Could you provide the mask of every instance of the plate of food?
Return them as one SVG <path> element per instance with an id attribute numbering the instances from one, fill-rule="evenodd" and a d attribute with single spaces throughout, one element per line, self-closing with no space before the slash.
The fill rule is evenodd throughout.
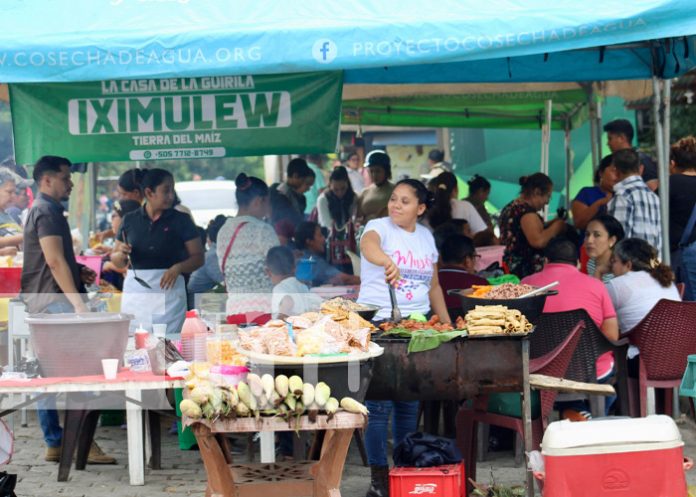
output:
<path id="1" fill-rule="evenodd" d="M 526 316 L 516 309 L 511 309 L 503 305 L 479 305 L 468 311 L 464 318 L 469 337 L 478 338 L 488 337 L 517 336 L 523 336 L 529 334 L 533 329 L 532 324 L 527 320 Z"/>
<path id="2" fill-rule="evenodd" d="M 328 314 L 333 313 L 343 313 L 354 312 L 367 321 L 372 320 L 381 307 L 374 305 L 357 303 L 351 300 L 340 297 L 335 297 L 337 298 L 330 299 L 322 303 L 321 308 L 322 313 Z"/>
<path id="3" fill-rule="evenodd" d="M 524 296 L 538 288 L 532 285 L 505 283 L 497 286 L 487 285 L 475 285 L 469 289 L 456 289 L 448 290 L 448 294 L 458 296 L 461 302 L 462 310 L 467 312 L 480 305 L 502 305 L 519 311 L 532 321 L 536 320 L 543 310 L 547 297 L 559 293 L 555 290 L 548 290 L 543 293 L 528 297 Z"/>

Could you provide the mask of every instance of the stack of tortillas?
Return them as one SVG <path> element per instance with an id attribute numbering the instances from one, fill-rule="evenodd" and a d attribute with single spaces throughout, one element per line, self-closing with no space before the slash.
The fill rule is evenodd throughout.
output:
<path id="1" fill-rule="evenodd" d="M 509 309 L 505 306 L 501 305 L 490 305 L 486 306 L 477 306 L 466 314 L 465 318 L 469 335 L 498 334 L 503 334 L 519 332 L 527 332 L 532 328 L 532 324 L 528 322 L 526 318 L 519 310 L 513 309 Z"/>

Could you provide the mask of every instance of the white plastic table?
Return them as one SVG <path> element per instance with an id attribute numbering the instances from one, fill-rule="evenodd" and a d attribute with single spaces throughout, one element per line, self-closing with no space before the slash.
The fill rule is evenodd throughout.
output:
<path id="1" fill-rule="evenodd" d="M 0 381 L 0 394 L 10 395 L 15 394 L 29 394 L 33 395 L 86 392 L 124 392 L 126 398 L 128 454 L 130 485 L 144 485 L 144 462 L 145 458 L 143 440 L 144 431 L 141 401 L 143 391 L 152 390 L 161 390 L 173 388 L 183 388 L 184 380 L 149 374 L 128 373 L 120 372 L 116 380 L 106 380 L 101 376 L 72 377 L 68 383 L 65 378 L 44 378 L 21 381 Z M 16 409 L 5 410 L 2 414 L 8 414 Z M 34 398 L 27 402 L 33 402 L 39 399 Z"/>

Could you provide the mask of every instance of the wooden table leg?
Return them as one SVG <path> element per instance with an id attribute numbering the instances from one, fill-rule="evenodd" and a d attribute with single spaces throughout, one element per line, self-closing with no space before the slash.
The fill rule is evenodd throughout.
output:
<path id="1" fill-rule="evenodd" d="M 346 458 L 352 437 L 354 429 L 349 429 L 327 430 L 324 436 L 324 441 L 319 462 L 313 466 L 310 472 L 314 477 L 314 497 L 340 497 L 340 485 Z"/>
<path id="2" fill-rule="evenodd" d="M 211 432 L 209 428 L 201 424 L 195 424 L 192 428 L 197 441 L 200 453 L 202 459 L 207 473 L 208 481 L 206 492 L 207 497 L 213 496 L 218 497 L 235 497 L 236 495 L 233 477 L 227 464 L 225 456 L 215 435 Z"/>

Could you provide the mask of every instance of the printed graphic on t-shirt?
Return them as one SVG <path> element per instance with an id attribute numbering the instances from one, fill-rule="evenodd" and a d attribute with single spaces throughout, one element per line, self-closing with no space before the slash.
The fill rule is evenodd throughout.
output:
<path id="1" fill-rule="evenodd" d="M 407 300 L 412 300 L 414 296 L 413 291 L 423 284 L 428 285 L 432 279 L 434 262 L 431 256 L 426 256 L 421 258 L 415 257 L 411 250 L 402 251 L 397 249 L 392 255 L 392 259 L 399 268 L 400 273 L 402 277 L 397 284 L 396 290 L 404 295 Z"/>

